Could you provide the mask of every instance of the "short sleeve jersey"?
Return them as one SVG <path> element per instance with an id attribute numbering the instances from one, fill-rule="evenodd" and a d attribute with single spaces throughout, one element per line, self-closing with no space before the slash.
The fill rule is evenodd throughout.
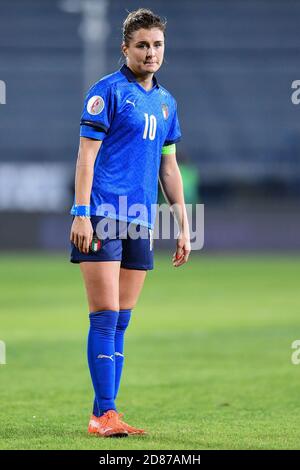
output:
<path id="1" fill-rule="evenodd" d="M 130 68 L 123 64 L 121 69 L 103 78 L 90 88 L 86 98 L 80 124 L 80 136 L 101 140 L 102 144 L 96 159 L 94 169 L 94 175 L 91 194 L 91 215 L 101 215 L 146 226 L 153 229 L 155 219 L 158 188 L 158 179 L 162 147 L 178 142 L 182 138 L 177 113 L 177 105 L 175 100 L 168 91 L 159 85 L 155 76 L 153 78 L 153 87 L 148 92 L 139 84 Z"/>

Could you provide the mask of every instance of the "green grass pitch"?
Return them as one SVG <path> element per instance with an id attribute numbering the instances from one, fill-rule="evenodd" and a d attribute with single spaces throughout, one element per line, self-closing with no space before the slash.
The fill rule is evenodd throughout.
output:
<path id="1" fill-rule="evenodd" d="M 0 366 L 0 449 L 139 449 L 146 450 L 169 449 L 299 449 L 300 367 L 291 363 L 291 343 L 300 337 L 300 258 L 268 256 L 222 256 L 192 255 L 190 263 L 178 269 L 172 268 L 170 256 L 156 255 L 156 270 L 149 273 L 126 338 L 126 364 L 117 405 L 129 423 L 150 430 L 149 436 L 120 439 L 105 439 L 87 435 L 86 431 L 93 397 L 86 360 L 86 339 L 88 327 L 88 311 L 79 267 L 69 264 L 67 255 L 1 255 L 0 286 L 0 339 L 6 342 L 8 364 Z"/>

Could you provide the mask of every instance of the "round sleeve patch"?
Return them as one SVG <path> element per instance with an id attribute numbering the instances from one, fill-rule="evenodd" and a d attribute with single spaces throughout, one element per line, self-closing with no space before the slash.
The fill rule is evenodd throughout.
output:
<path id="1" fill-rule="evenodd" d="M 88 100 L 87 106 L 87 110 L 89 114 L 93 115 L 97 115 L 101 113 L 104 108 L 105 103 L 104 102 L 103 98 L 100 96 L 95 96 L 97 95 L 93 96 Z"/>

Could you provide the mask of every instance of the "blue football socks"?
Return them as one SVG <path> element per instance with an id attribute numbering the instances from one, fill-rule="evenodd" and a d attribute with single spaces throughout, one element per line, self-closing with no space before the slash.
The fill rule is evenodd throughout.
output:
<path id="1" fill-rule="evenodd" d="M 130 320 L 131 314 L 131 310 L 120 310 L 117 324 L 116 328 L 115 339 L 115 388 L 114 399 L 116 399 L 119 389 L 121 378 L 124 361 L 124 336 L 125 332 Z"/>
<path id="2" fill-rule="evenodd" d="M 124 336 L 125 332 L 130 320 L 131 314 L 130 308 L 125 310 L 120 310 L 115 330 L 114 343 L 114 401 L 116 398 L 119 390 L 120 384 L 124 361 Z M 98 417 L 104 412 L 102 403 L 98 403 L 97 394 L 94 401 L 93 414 Z M 115 409 L 115 403 L 114 407 L 109 409 Z"/>
<path id="3" fill-rule="evenodd" d="M 109 410 L 116 410 L 114 396 L 115 398 L 115 335 L 119 312 L 110 310 L 96 312 L 90 313 L 90 328 L 88 338 L 88 344 L 87 348 L 88 362 L 96 398 L 95 416 L 100 416 Z"/>

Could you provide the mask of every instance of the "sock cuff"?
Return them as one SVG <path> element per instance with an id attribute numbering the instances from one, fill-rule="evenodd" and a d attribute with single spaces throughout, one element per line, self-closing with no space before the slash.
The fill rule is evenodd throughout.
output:
<path id="1" fill-rule="evenodd" d="M 121 309 L 120 308 L 119 313 L 126 313 L 131 314 L 132 310 L 133 309 Z"/>
<path id="2" fill-rule="evenodd" d="M 100 311 L 92 312 L 89 313 L 89 317 L 94 317 L 102 315 L 108 313 L 114 314 L 118 314 L 119 313 L 118 311 L 110 310 L 104 310 Z"/>
<path id="3" fill-rule="evenodd" d="M 118 320 L 116 328 L 117 328 L 117 332 L 123 331 L 124 332 L 128 325 L 130 321 L 131 315 L 131 310 L 129 309 L 120 310 L 119 313 Z"/>
<path id="4" fill-rule="evenodd" d="M 104 311 L 92 312 L 89 314 L 89 318 L 90 326 L 99 332 L 101 332 L 104 334 L 108 334 L 109 329 L 114 332 L 118 322 L 119 315 L 119 311 L 107 310 L 102 310 Z"/>

